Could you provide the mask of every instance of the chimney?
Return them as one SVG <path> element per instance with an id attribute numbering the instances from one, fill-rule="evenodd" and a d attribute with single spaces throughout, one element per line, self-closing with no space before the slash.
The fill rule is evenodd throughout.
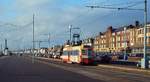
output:
<path id="1" fill-rule="evenodd" d="M 112 26 L 109 26 L 108 29 L 111 30 L 112 30 Z"/>
<path id="2" fill-rule="evenodd" d="M 100 32 L 99 31 L 99 35 L 102 35 L 104 33 Z"/>
<path id="3" fill-rule="evenodd" d="M 137 28 L 140 24 L 139 23 L 139 21 L 135 21 L 135 25 Z"/>

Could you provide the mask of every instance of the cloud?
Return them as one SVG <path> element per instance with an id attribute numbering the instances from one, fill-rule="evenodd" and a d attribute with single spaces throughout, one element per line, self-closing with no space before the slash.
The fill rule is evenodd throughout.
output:
<path id="1" fill-rule="evenodd" d="M 21 9 L 26 10 L 38 7 L 44 4 L 53 2 L 55 0 L 29 0 L 31 1 L 23 0 L 15 0 L 14 3 L 15 1 L 14 5 L 17 9 Z"/>

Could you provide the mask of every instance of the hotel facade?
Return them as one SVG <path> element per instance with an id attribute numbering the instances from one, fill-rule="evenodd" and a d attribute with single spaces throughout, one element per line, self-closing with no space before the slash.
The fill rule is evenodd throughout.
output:
<path id="1" fill-rule="evenodd" d="M 102 52 L 117 53 L 121 53 L 125 51 L 127 52 L 125 53 L 137 53 L 142 54 L 143 52 L 144 35 L 143 28 L 145 26 L 140 25 L 137 20 L 137 22 L 133 25 L 125 26 L 117 28 L 113 28 L 112 26 L 108 27 L 106 31 L 105 32 L 101 32 L 96 36 L 94 38 L 94 45 L 93 43 L 94 51 L 97 52 Z M 147 52 L 150 53 L 150 24 L 148 24 L 147 27 Z"/>

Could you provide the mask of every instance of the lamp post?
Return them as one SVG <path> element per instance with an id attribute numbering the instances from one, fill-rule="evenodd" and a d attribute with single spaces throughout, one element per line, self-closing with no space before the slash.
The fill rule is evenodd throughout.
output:
<path id="1" fill-rule="evenodd" d="M 72 35 L 71 30 L 72 32 L 72 25 L 69 25 L 69 30 L 70 34 L 69 45 L 71 45 L 71 41 Z"/>
<path id="2" fill-rule="evenodd" d="M 125 46 L 124 51 L 124 60 L 127 60 L 127 55 L 126 50 L 127 46 L 127 42 L 126 29 L 128 28 L 124 27 L 124 48 Z"/>
<path id="3" fill-rule="evenodd" d="M 49 32 L 48 37 L 49 49 L 50 47 L 50 42 L 51 36 Z"/>
<path id="4" fill-rule="evenodd" d="M 32 63 L 34 63 L 34 53 L 35 47 L 35 43 L 34 38 L 35 40 L 34 35 L 34 19 L 35 15 L 33 13 L 33 24 L 32 33 L 33 33 L 32 40 L 33 38 L 32 47 Z"/>
<path id="5" fill-rule="evenodd" d="M 148 64 L 147 51 L 147 0 L 144 0 L 145 5 L 144 12 L 144 47 L 143 52 L 144 56 L 142 60 L 141 61 L 141 68 L 145 68 L 144 69 L 148 68 L 149 62 Z"/>

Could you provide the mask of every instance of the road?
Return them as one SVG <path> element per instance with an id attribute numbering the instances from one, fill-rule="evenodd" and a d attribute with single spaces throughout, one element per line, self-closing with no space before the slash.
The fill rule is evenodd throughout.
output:
<path id="1" fill-rule="evenodd" d="M 149 82 L 150 80 L 150 74 L 141 73 L 137 72 L 130 72 L 117 70 L 106 68 L 95 66 L 83 66 L 76 64 L 69 64 L 63 63 L 59 61 L 54 61 L 53 59 L 41 58 L 35 58 L 35 64 L 31 63 L 31 58 L 29 57 L 8 57 L 6 58 L 0 59 L 0 82 L 84 82 L 82 81 L 89 82 L 121 82 Z"/>
<path id="2" fill-rule="evenodd" d="M 0 59 L 0 82 L 105 82 L 103 81 L 92 79 L 88 77 L 84 76 L 80 74 L 75 73 L 58 68 L 52 66 L 48 66 L 48 65 L 36 62 L 34 64 L 29 60 L 23 57 L 5 57 L 7 58 Z"/>

